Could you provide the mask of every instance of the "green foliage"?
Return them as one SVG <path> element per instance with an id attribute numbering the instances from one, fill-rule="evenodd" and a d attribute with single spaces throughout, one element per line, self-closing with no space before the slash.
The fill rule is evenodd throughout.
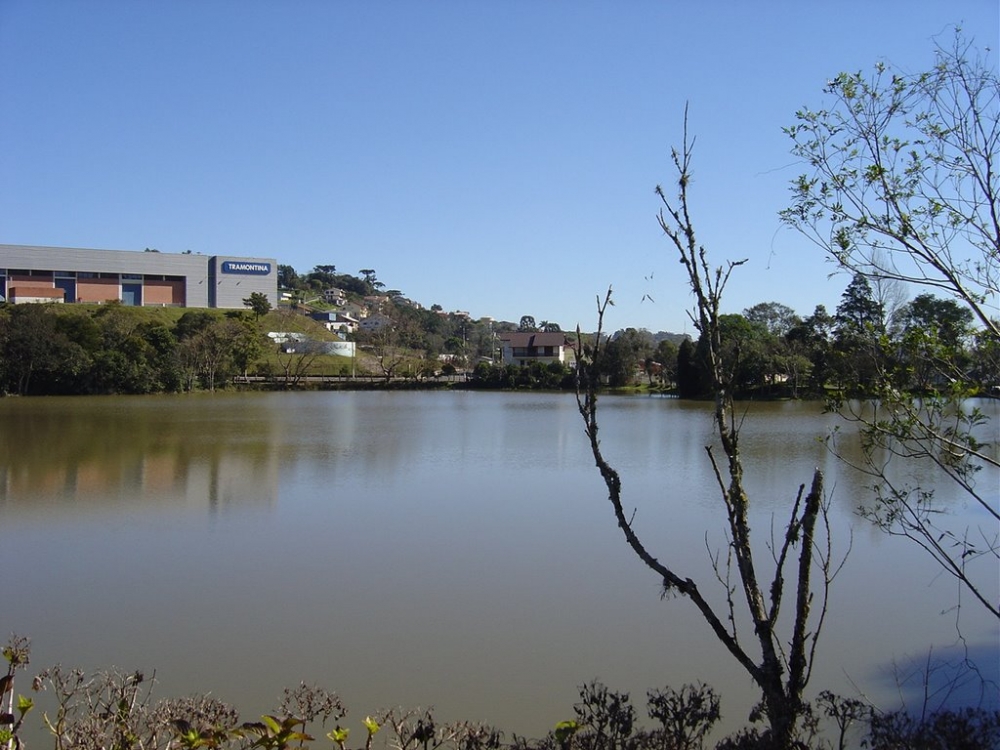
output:
<path id="1" fill-rule="evenodd" d="M 659 341 L 651 357 L 646 360 L 645 365 L 646 373 L 652 383 L 654 378 L 658 378 L 660 385 L 664 387 L 671 387 L 676 382 L 678 365 L 679 345 L 668 339 Z"/>
<path id="2" fill-rule="evenodd" d="M 557 723 L 553 731 L 553 736 L 562 748 L 567 748 L 572 738 L 581 728 L 579 723 L 574 720 L 565 720 Z"/>
<path id="3" fill-rule="evenodd" d="M 187 339 L 204 330 L 214 322 L 218 316 L 206 310 L 189 310 L 184 313 L 177 322 L 174 328 L 173 332 L 176 338 L 180 341 Z"/>
<path id="4" fill-rule="evenodd" d="M 686 339 L 679 347 L 677 358 L 677 386 L 678 394 L 683 398 L 698 398 L 707 394 L 709 387 L 708 374 L 703 363 L 698 356 L 696 346 L 690 339 Z"/>
<path id="5" fill-rule="evenodd" d="M 271 304 L 266 294 L 259 292 L 253 292 L 249 297 L 243 299 L 244 306 L 250 308 L 254 314 L 256 321 L 271 311 Z"/>
<path id="6" fill-rule="evenodd" d="M 885 331 L 883 306 L 876 300 L 871 286 L 866 276 L 856 272 L 841 297 L 841 301 L 836 310 L 835 318 L 837 338 L 845 340 L 869 338 L 881 334 Z"/>
<path id="7" fill-rule="evenodd" d="M 792 308 L 777 302 L 761 302 L 743 311 L 743 316 L 753 324 L 761 326 L 770 334 L 776 336 L 784 336 L 790 330 L 801 322 Z"/>
<path id="8" fill-rule="evenodd" d="M 277 284 L 280 289 L 296 289 L 300 288 L 300 278 L 293 267 L 289 265 L 279 264 L 277 268 Z"/>
<path id="9" fill-rule="evenodd" d="M 556 361 L 546 364 L 535 362 L 525 366 L 493 364 L 480 361 L 473 370 L 469 385 L 474 388 L 510 390 L 514 389 L 535 390 L 573 390 L 575 381 L 573 371 L 567 366 Z"/>
<path id="10" fill-rule="evenodd" d="M 645 361 L 653 353 L 653 337 L 646 331 L 629 328 L 615 334 L 602 349 L 602 356 L 596 361 L 597 369 L 601 377 L 606 379 L 609 386 L 615 388 L 623 387 L 635 383 L 637 374 L 645 370 Z"/>
<path id="11" fill-rule="evenodd" d="M 1000 195 L 1000 85 L 995 64 L 956 28 L 950 44 L 936 46 L 934 66 L 916 73 L 878 62 L 871 73 L 840 73 L 828 83 L 823 107 L 800 110 L 786 132 L 792 141 L 792 153 L 810 170 L 793 181 L 793 204 L 781 213 L 783 220 L 803 232 L 853 278 L 837 310 L 836 338 L 831 349 L 811 345 L 815 379 L 871 400 L 869 412 L 838 400 L 834 406 L 860 429 L 866 451 L 858 468 L 874 477 L 875 505 L 866 515 L 884 531 L 913 540 L 997 618 L 1000 611 L 988 580 L 976 576 L 974 563 L 984 557 L 995 568 L 998 555 L 996 525 L 1000 518 L 995 498 L 999 465 L 994 451 L 979 450 L 972 435 L 982 426 L 964 401 L 976 392 L 1000 396 L 1000 325 L 992 308 L 1000 291 L 1000 224 L 995 217 Z M 898 485 L 891 459 L 913 459 L 937 472 L 930 481 L 953 480 L 983 512 L 988 524 L 974 529 L 951 529 L 928 488 Z M 913 284 L 948 296 L 942 300 L 925 292 L 901 309 L 887 331 L 885 300 L 870 287 L 891 283 Z M 982 330 L 971 334 L 973 319 Z"/>
<path id="12" fill-rule="evenodd" d="M 266 750 L 285 750 L 294 745 L 300 745 L 304 742 L 315 739 L 303 730 L 306 724 L 305 720 L 294 717 L 277 717 L 270 715 L 263 715 L 259 722 L 246 722 L 240 728 L 240 733 L 244 736 L 251 738 L 250 748 L 262 748 Z"/>
<path id="13" fill-rule="evenodd" d="M 983 327 L 999 334 L 988 313 L 1000 286 L 1000 225 L 996 220 L 996 207 L 1000 202 L 1000 173 L 994 168 L 1000 153 L 1000 86 L 995 65 L 957 28 L 949 45 L 936 46 L 934 65 L 920 73 L 879 62 L 868 75 L 862 72 L 842 73 L 832 78 L 825 89 L 827 100 L 819 109 L 804 108 L 796 113 L 796 123 L 784 130 L 792 142 L 792 153 L 810 170 L 793 181 L 793 204 L 781 213 L 783 220 L 803 232 L 844 269 L 877 280 L 912 282 L 943 291 L 970 308 Z"/>
<path id="14" fill-rule="evenodd" d="M 211 389 L 237 371 L 244 373 L 263 355 L 263 333 L 246 315 L 220 314 L 214 311 L 188 310 L 172 319 L 155 311 L 118 305 L 78 306 L 24 304 L 0 306 L 0 393 L 17 393 L 22 395 L 79 394 L 140 394 L 189 390 L 198 384 Z"/>

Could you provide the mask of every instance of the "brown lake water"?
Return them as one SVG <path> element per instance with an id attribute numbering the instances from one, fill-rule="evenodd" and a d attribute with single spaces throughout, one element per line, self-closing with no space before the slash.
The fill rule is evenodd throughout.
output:
<path id="1" fill-rule="evenodd" d="M 209 692 L 238 706 L 246 720 L 274 707 L 282 688 L 304 681 L 335 689 L 349 708 L 352 727 L 369 712 L 388 706 L 434 706 L 440 718 L 479 720 L 522 735 L 539 736 L 571 714 L 579 684 L 595 679 L 632 694 L 641 711 L 646 689 L 703 680 L 721 691 L 726 726 L 741 726 L 753 700 L 753 688 L 684 599 L 661 600 L 658 581 L 627 549 L 593 462 L 571 394 L 334 392 L 163 397 L 0 399 L 0 636 L 14 632 L 32 638 L 32 673 L 48 665 L 155 670 L 159 697 Z M 952 659 L 966 648 L 988 674 L 998 680 L 999 627 L 970 600 L 946 577 L 913 544 L 876 533 L 854 511 L 871 499 L 864 480 L 833 457 L 820 440 L 840 421 L 812 403 L 752 404 L 743 428 L 743 451 L 762 563 L 772 527 L 777 534 L 799 487 L 819 465 L 826 475 L 835 556 L 854 546 L 834 586 L 811 689 L 863 694 L 889 709 L 914 696 L 892 678 L 928 657 Z M 650 397 L 602 398 L 602 444 L 622 476 L 626 505 L 636 509 L 635 526 L 653 551 L 722 602 L 708 554 L 725 546 L 719 496 L 703 446 L 713 441 L 710 406 Z M 982 525 L 987 519 L 941 485 L 938 498 L 956 515 L 955 526 Z M 1000 570 L 988 560 L 982 573 L 995 598 L 1000 594 Z M 929 466 L 908 468 L 925 485 L 936 481 Z M 996 431 L 998 402 L 986 402 Z"/>

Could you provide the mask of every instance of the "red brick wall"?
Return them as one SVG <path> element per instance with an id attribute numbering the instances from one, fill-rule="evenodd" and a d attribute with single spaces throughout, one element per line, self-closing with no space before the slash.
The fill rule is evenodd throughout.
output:
<path id="1" fill-rule="evenodd" d="M 105 279 L 96 278 L 92 279 L 78 279 L 76 292 L 79 301 L 87 303 L 93 303 L 119 299 L 119 283 L 117 279 Z"/>
<path id="2" fill-rule="evenodd" d="M 184 281 L 164 280 L 151 280 L 147 279 L 144 283 L 143 294 L 143 305 L 185 305 Z"/>

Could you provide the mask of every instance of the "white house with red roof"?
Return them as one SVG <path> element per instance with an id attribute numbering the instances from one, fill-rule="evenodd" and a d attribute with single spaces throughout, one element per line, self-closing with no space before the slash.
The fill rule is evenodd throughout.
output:
<path id="1" fill-rule="evenodd" d="M 568 359 L 569 349 L 566 338 L 566 334 L 562 332 L 506 332 L 498 335 L 501 345 L 502 362 L 506 365 L 510 364 L 524 366 L 537 362 L 548 364 L 553 362 L 566 363 Z"/>

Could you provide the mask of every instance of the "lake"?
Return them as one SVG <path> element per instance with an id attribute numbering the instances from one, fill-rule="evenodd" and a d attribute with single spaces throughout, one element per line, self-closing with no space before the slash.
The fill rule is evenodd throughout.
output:
<path id="1" fill-rule="evenodd" d="M 595 679 L 631 694 L 643 716 L 646 689 L 703 680 L 720 690 L 726 727 L 742 726 L 755 693 L 685 599 L 660 600 L 659 581 L 630 552 L 616 524 L 571 394 L 418 392 L 312 392 L 295 393 L 0 400 L 0 630 L 32 638 L 31 674 L 48 665 L 155 670 L 159 697 L 208 692 L 239 707 L 246 721 L 274 707 L 283 687 L 307 681 L 338 691 L 356 733 L 365 714 L 387 706 L 434 706 L 440 718 L 484 721 L 520 735 L 539 736 L 571 715 L 579 684 Z M 928 657 L 954 659 L 963 643 L 995 680 L 1000 651 L 997 623 L 961 593 L 911 542 L 885 537 L 856 516 L 855 508 L 872 500 L 864 479 L 832 456 L 821 440 L 840 420 L 812 402 L 749 404 L 742 440 L 760 566 L 769 559 L 766 542 L 780 531 L 800 484 L 808 483 L 816 465 L 825 471 L 834 556 L 850 555 L 834 584 L 810 695 L 824 689 L 866 696 L 888 709 L 913 696 L 893 678 Z M 725 548 L 720 497 L 703 447 L 713 441 L 710 405 L 660 397 L 602 397 L 601 437 L 606 456 L 622 475 L 625 505 L 635 509 L 635 527 L 656 556 L 693 578 L 716 603 L 724 601 L 710 564 L 710 553 Z M 944 483 L 937 491 L 959 527 L 985 521 Z M 984 573 L 994 595 L 1000 592 L 1000 571 L 988 560 Z M 924 484 L 935 480 L 928 466 L 908 468 Z M 997 402 L 985 402 L 985 408 L 998 425 Z"/>

